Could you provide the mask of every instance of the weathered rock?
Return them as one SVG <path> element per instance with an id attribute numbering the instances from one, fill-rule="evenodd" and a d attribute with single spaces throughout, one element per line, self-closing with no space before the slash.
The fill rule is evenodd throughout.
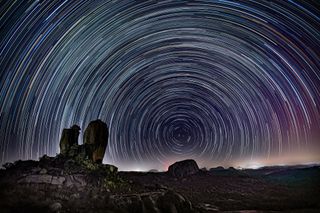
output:
<path id="1" fill-rule="evenodd" d="M 75 200 L 80 198 L 80 194 L 79 193 L 75 193 L 71 195 L 70 198 L 70 199 L 74 199 Z"/>
<path id="2" fill-rule="evenodd" d="M 72 149 L 73 147 L 71 149 L 72 151 L 71 152 L 75 153 L 76 158 L 81 159 L 88 159 L 88 155 L 90 155 L 86 153 L 86 147 L 84 143 L 83 145 L 75 146 L 74 148 L 74 152 Z"/>
<path id="3" fill-rule="evenodd" d="M 43 168 L 43 170 L 42 168 L 39 172 L 39 174 L 44 175 L 42 174 L 47 174 L 47 170 Z"/>
<path id="4" fill-rule="evenodd" d="M 49 206 L 51 212 L 55 212 L 56 213 L 60 212 L 61 208 L 62 210 L 62 205 L 58 202 L 56 202 L 52 204 L 51 203 L 50 208 Z"/>
<path id="5" fill-rule="evenodd" d="M 172 191 L 169 191 L 159 198 L 157 203 L 159 208 L 162 211 L 160 212 L 173 213 L 185 213 L 192 212 L 192 206 L 190 201 L 186 199 L 181 195 L 177 193 Z"/>
<path id="6" fill-rule="evenodd" d="M 84 159 L 84 154 L 81 158 L 80 156 L 81 156 L 80 150 L 82 149 L 80 149 L 81 145 L 75 144 L 73 144 L 69 149 L 67 155 L 69 157 L 74 158 L 78 158 L 76 157 L 80 158 Z"/>
<path id="7" fill-rule="evenodd" d="M 63 129 L 62 135 L 60 141 L 60 153 L 64 155 L 68 155 L 69 152 L 72 146 L 74 146 L 78 145 L 78 139 L 80 128 L 79 126 L 75 125 L 74 125 L 69 129 Z"/>
<path id="8" fill-rule="evenodd" d="M 141 195 L 141 197 L 144 207 L 145 211 L 149 213 L 160 213 L 160 210 L 159 210 L 155 201 L 153 197 L 152 199 L 152 196 L 146 195 Z"/>
<path id="9" fill-rule="evenodd" d="M 84 175 L 79 174 L 60 176 L 54 176 L 46 174 L 42 174 L 44 175 L 29 175 L 18 180 L 18 183 L 37 184 L 47 184 L 59 186 L 71 187 L 75 187 L 79 188 L 87 186 L 87 182 Z"/>
<path id="10" fill-rule="evenodd" d="M 62 185 L 64 183 L 65 179 L 65 177 L 59 176 L 54 176 L 45 174 L 43 175 L 30 175 L 23 178 L 18 181 L 18 183 L 25 183 L 42 184 L 47 184 L 58 185 Z"/>
<path id="11" fill-rule="evenodd" d="M 31 169 L 31 173 L 38 173 L 42 170 L 40 169 L 42 168 L 36 167 Z"/>
<path id="12" fill-rule="evenodd" d="M 109 164 L 104 164 L 100 167 L 108 174 L 116 174 L 118 172 L 118 168 L 116 166 Z"/>
<path id="13" fill-rule="evenodd" d="M 197 205 L 197 209 L 201 211 L 200 212 L 212 213 L 215 212 L 222 212 L 218 210 L 220 209 L 219 208 L 210 204 L 206 203 L 201 203 Z"/>
<path id="14" fill-rule="evenodd" d="M 50 184 L 52 179 L 52 176 L 50 175 L 30 175 L 28 176 L 27 176 L 19 180 L 18 183 L 45 183 Z"/>
<path id="15" fill-rule="evenodd" d="M 102 162 L 108 142 L 108 134 L 109 136 L 108 128 L 107 124 L 106 124 L 100 120 L 96 120 L 91 122 L 90 122 L 84 133 L 84 142 L 86 150 L 86 154 L 87 154 L 89 159 L 94 161 L 95 162 L 102 163 Z"/>
<path id="16" fill-rule="evenodd" d="M 85 179 L 85 176 L 81 175 L 69 175 L 67 176 L 66 177 L 66 181 L 64 183 L 66 187 L 69 187 L 74 186 L 80 188 L 78 187 L 83 187 L 87 185 L 87 183 Z"/>
<path id="17" fill-rule="evenodd" d="M 168 171 L 169 174 L 174 177 L 182 178 L 196 173 L 199 172 L 199 168 L 197 164 L 194 160 L 190 159 L 186 160 L 185 160 L 177 162 L 169 166 Z"/>
<path id="18" fill-rule="evenodd" d="M 53 176 L 51 182 L 51 184 L 56 185 L 62 185 L 66 179 L 65 177 Z"/>

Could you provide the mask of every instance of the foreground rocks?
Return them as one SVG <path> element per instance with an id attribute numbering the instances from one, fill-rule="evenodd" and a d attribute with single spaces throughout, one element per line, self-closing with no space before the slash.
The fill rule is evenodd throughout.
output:
<path id="1" fill-rule="evenodd" d="M 149 187 L 131 182 L 120 177 L 115 166 L 102 163 L 108 141 L 108 128 L 106 124 L 100 120 L 91 121 L 84 133 L 84 144 L 79 146 L 78 141 L 80 127 L 75 125 L 68 129 L 63 130 L 60 142 L 60 149 L 61 153 L 55 157 L 44 156 L 37 161 L 17 161 L 14 163 L 8 163 L 2 166 L 6 169 L 0 171 L 0 197 L 0 206 L 1 212 L 105 212 L 136 213 L 188 213 L 196 212 L 193 208 L 190 201 L 179 193 L 169 190 L 166 186 Z M 180 167 L 175 169 L 176 175 L 191 173 L 190 167 L 182 171 Z"/>
<path id="2" fill-rule="evenodd" d="M 198 212 L 192 205 L 188 199 L 179 193 L 171 190 L 165 186 L 159 185 L 154 186 L 137 184 L 119 176 L 116 167 L 112 165 L 98 163 L 88 160 L 73 158 L 61 154 L 55 157 L 44 156 L 38 161 L 19 161 L 4 165 L 5 169 L 0 171 L 0 195 L 3 199 L 0 200 L 0 206 L 1 212 L 93 212 L 148 213 L 187 213 Z"/>
<path id="3" fill-rule="evenodd" d="M 270 168 L 255 170 L 237 170 L 237 172 L 231 172 L 227 169 L 220 169 L 216 171 L 202 171 L 179 178 L 173 176 L 167 172 L 118 172 L 115 166 L 102 164 L 87 160 L 78 160 L 62 155 L 54 157 L 43 156 L 39 161 L 18 161 L 14 163 L 8 163 L 4 165 L 5 169 L 0 170 L 0 213 L 13 212 L 67 212 L 142 213 L 175 213 L 184 212 L 188 213 L 230 212 L 266 212 L 272 212 L 282 210 L 289 212 L 319 212 L 320 184 L 320 167 L 300 168 Z"/>
<path id="4" fill-rule="evenodd" d="M 71 212 L 88 213 L 92 212 L 115 213 L 202 213 L 243 210 L 250 210 L 250 212 L 257 212 L 254 210 L 297 210 L 301 212 L 319 212 L 320 186 L 320 171 L 319 167 L 292 170 L 275 168 L 262 169 L 258 171 L 246 170 L 238 170 L 234 168 L 225 169 L 221 167 L 209 170 L 205 169 L 200 170 L 195 160 L 187 160 L 176 162 L 169 167 L 168 172 L 159 172 L 152 170 L 146 173 L 140 172 L 119 172 L 117 167 L 102 163 L 108 140 L 108 126 L 99 119 L 90 123 L 84 133 L 84 144 L 79 146 L 78 141 L 80 127 L 75 125 L 68 129 L 63 130 L 60 142 L 61 153 L 55 157 L 44 156 L 37 161 L 30 160 L 11 163 L 6 163 L 0 171 L 0 213 L 15 212 L 56 212 L 67 213 Z"/>

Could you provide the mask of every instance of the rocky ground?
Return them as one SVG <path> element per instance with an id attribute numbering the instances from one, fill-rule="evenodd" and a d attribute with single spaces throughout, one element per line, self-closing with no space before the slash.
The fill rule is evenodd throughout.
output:
<path id="1" fill-rule="evenodd" d="M 230 170 L 212 171 L 201 171 L 194 175 L 180 179 L 168 177 L 166 173 L 152 173 L 120 172 L 119 175 L 125 179 L 131 179 L 134 183 L 143 185 L 148 188 L 156 185 L 165 186 L 185 196 L 195 207 L 199 207 L 202 212 L 205 209 L 213 211 L 265 210 L 263 211 L 283 211 L 320 212 L 320 171 L 319 167 L 314 167 L 301 169 L 289 168 L 282 171 L 273 173 L 266 175 L 255 174 L 256 171 L 245 170 L 245 171 Z M 142 183 L 149 183 L 148 185 Z"/>
<path id="2" fill-rule="evenodd" d="M 256 212 L 260 211 L 267 212 L 279 211 L 296 212 L 320 212 L 320 166 L 308 167 L 270 167 L 256 170 L 214 169 L 208 171 L 204 170 L 197 170 L 193 164 L 191 168 L 185 169 L 178 165 L 178 171 L 184 171 L 178 175 L 173 172 L 117 172 L 117 168 L 113 166 L 94 163 L 88 160 L 78 160 L 67 158 L 59 154 L 56 158 L 45 156 L 38 161 L 18 161 L 13 164 L 4 164 L 5 169 L 0 170 L 0 208 L 2 213 L 9 212 L 106 212 L 159 213 L 218 212 Z"/>

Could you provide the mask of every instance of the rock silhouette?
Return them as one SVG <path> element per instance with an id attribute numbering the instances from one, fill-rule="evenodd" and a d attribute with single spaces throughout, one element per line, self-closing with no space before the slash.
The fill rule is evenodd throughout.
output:
<path id="1" fill-rule="evenodd" d="M 84 143 L 88 157 L 89 159 L 95 161 L 93 162 L 101 163 L 103 159 L 108 142 L 108 139 L 109 133 L 107 124 L 98 119 L 99 120 L 91 121 L 89 124 L 84 133 Z"/>
<path id="2" fill-rule="evenodd" d="M 194 160 L 190 159 L 186 160 L 185 160 L 177 162 L 169 166 L 168 171 L 168 172 L 171 176 L 181 178 L 186 177 L 199 172 L 199 168 L 197 164 Z"/>
<path id="3" fill-rule="evenodd" d="M 100 120 L 96 120 L 90 122 L 84 133 L 83 139 L 84 143 L 83 145 L 78 145 L 78 140 L 80 128 L 79 126 L 75 125 L 68 129 L 63 129 L 62 135 L 60 141 L 60 153 L 66 157 L 81 160 L 79 159 L 86 160 L 90 160 L 96 163 L 102 163 L 102 162 L 108 142 L 108 137 L 109 133 L 107 124 L 106 124 Z"/>
<path id="4" fill-rule="evenodd" d="M 73 125 L 71 128 L 67 129 L 63 129 L 63 130 L 60 142 L 60 153 L 66 155 L 68 155 L 70 150 L 72 146 L 78 145 L 78 139 L 79 135 L 80 127 L 76 125 Z"/>
<path id="5" fill-rule="evenodd" d="M 224 171 L 225 170 L 224 167 L 220 166 L 214 168 L 210 168 L 209 172 L 210 171 Z"/>

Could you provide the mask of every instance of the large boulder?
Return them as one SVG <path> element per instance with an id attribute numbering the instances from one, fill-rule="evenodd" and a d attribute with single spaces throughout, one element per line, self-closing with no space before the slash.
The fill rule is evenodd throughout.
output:
<path id="1" fill-rule="evenodd" d="M 177 162 L 169 166 L 168 171 L 169 174 L 174 177 L 182 178 L 196 173 L 199 172 L 199 168 L 197 164 L 194 160 L 190 159 L 186 160 L 185 160 Z"/>
<path id="2" fill-rule="evenodd" d="M 102 163 L 102 162 L 108 142 L 108 139 L 109 133 L 107 124 L 103 122 L 100 120 L 97 120 L 90 122 L 84 133 L 84 144 L 86 148 L 86 155 L 87 153 L 89 159 L 93 161 L 98 163 Z"/>
<path id="3" fill-rule="evenodd" d="M 63 129 L 62 135 L 60 141 L 60 153 L 64 155 L 68 155 L 69 151 L 70 151 L 71 147 L 78 145 L 78 139 L 79 135 L 80 127 L 76 125 L 73 125 L 71 128 L 67 129 Z"/>

